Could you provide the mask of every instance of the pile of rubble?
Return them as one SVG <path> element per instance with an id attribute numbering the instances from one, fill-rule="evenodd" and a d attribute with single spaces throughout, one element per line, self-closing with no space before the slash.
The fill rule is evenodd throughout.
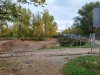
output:
<path id="1" fill-rule="evenodd" d="M 80 44 L 83 45 L 88 42 L 88 38 L 80 37 L 74 34 L 61 34 L 58 36 L 58 40 L 61 46 L 80 46 Z"/>
<path id="2" fill-rule="evenodd" d="M 3 51 L 10 51 L 14 49 L 15 48 L 21 48 L 28 47 L 28 44 L 25 43 L 21 40 L 6 40 L 8 41 L 1 42 L 0 45 L 0 52 Z"/>

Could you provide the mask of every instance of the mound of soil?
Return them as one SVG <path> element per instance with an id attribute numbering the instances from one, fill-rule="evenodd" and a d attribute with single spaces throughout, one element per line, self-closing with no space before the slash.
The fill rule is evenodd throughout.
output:
<path id="1" fill-rule="evenodd" d="M 12 48 L 23 48 L 28 47 L 28 44 L 25 43 L 21 40 L 8 40 L 8 41 L 1 43 L 0 44 L 0 52 L 3 51 L 10 51 L 14 49 Z"/>
<path id="2" fill-rule="evenodd" d="M 11 40 L 11 41 L 14 45 L 16 47 L 28 47 L 30 45 L 28 44 L 27 44 L 21 40 Z"/>

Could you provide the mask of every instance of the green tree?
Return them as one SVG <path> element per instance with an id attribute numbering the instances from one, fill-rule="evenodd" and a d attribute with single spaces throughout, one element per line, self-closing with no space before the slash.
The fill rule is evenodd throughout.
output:
<path id="1" fill-rule="evenodd" d="M 27 0 L 16 0 L 16 2 L 15 2 L 12 0 L 0 0 L 0 21 L 2 19 L 6 21 L 6 20 L 11 21 L 15 20 L 15 18 L 18 18 L 19 14 L 18 13 L 18 9 L 15 7 L 19 5 L 17 4 L 18 2 L 20 6 L 20 3 L 24 4 L 28 3 L 29 4 L 33 3 L 35 6 L 42 5 L 45 3 L 45 0 L 29 0 L 31 1 Z"/>
<path id="2" fill-rule="evenodd" d="M 99 6 L 100 6 L 100 4 L 97 0 L 97 2 L 93 2 L 87 3 L 83 6 L 82 7 L 82 8 L 78 10 L 78 14 L 80 15 L 74 18 L 75 23 L 73 25 L 77 27 L 75 28 L 79 28 L 83 31 L 84 35 L 88 35 L 90 33 L 89 29 L 90 28 L 88 27 L 93 25 L 93 8 Z"/>
<path id="3" fill-rule="evenodd" d="M 19 23 L 18 22 L 14 22 L 12 26 L 10 26 L 11 34 L 12 37 L 16 37 L 17 39 L 18 35 L 18 27 Z"/>
<path id="4" fill-rule="evenodd" d="M 7 21 L 5 20 L 12 21 L 15 19 L 15 15 L 17 14 L 16 4 L 11 2 L 11 0 L 2 0 L 4 1 L 0 0 L 0 20 L 4 20 Z"/>
<path id="5" fill-rule="evenodd" d="M 79 28 L 77 28 L 73 26 L 72 25 L 70 33 L 73 34 L 83 34 L 83 31 Z"/>

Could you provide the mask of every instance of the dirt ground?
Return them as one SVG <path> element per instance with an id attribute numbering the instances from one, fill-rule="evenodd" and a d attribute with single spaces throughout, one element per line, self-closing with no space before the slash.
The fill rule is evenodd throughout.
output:
<path id="1" fill-rule="evenodd" d="M 89 54 L 87 53 L 91 51 L 91 49 L 89 48 L 73 48 L 57 49 L 52 49 L 54 50 L 46 49 L 42 50 L 38 50 L 36 49 L 41 48 L 47 44 L 57 43 L 57 40 L 55 39 L 50 39 L 46 41 L 29 41 L 13 40 L 6 40 L 6 41 L 4 40 L 0 41 L 0 62 L 6 63 L 4 62 L 10 63 L 10 65 L 6 67 L 0 67 L 0 75 L 62 75 L 62 74 L 61 70 L 63 66 L 66 62 L 70 61 L 70 59 L 80 56 L 88 55 L 92 55 L 93 54 Z M 93 55 L 100 55 L 98 54 L 99 52 L 99 48 L 94 48 L 93 51 L 94 52 L 96 53 Z"/>

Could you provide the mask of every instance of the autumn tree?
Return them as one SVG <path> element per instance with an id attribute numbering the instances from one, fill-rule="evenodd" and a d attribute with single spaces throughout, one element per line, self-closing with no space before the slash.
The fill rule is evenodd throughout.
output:
<path id="1" fill-rule="evenodd" d="M 14 20 L 14 26 L 18 27 L 17 28 L 17 33 L 18 39 L 21 35 L 22 37 L 26 37 L 30 36 L 30 23 L 31 17 L 32 15 L 30 14 L 32 14 L 30 10 L 28 9 L 22 8 L 21 6 L 17 6 L 19 7 L 16 7 L 18 11 L 18 15 L 19 13 L 18 19 L 17 17 L 15 22 Z M 15 24 L 16 24 L 16 25 L 15 26 Z"/>
<path id="2" fill-rule="evenodd" d="M 100 34 L 100 27 L 96 27 L 95 29 L 95 33 L 98 37 Z"/>
<path id="3" fill-rule="evenodd" d="M 37 38 L 37 39 L 41 39 L 41 38 L 43 35 L 43 21 L 39 12 L 37 13 L 39 14 L 34 15 L 33 13 L 32 25 L 31 25 L 33 32 L 33 36 Z"/>
<path id="4" fill-rule="evenodd" d="M 71 34 L 71 28 L 67 28 L 69 29 L 65 29 L 60 33 L 65 34 Z"/>
<path id="5" fill-rule="evenodd" d="M 46 36 L 47 37 L 51 37 L 55 35 L 57 35 L 57 24 L 54 20 L 54 16 L 50 15 L 48 10 L 43 10 L 45 11 L 41 14 L 38 12 L 35 16 L 35 13 L 32 17 L 32 13 L 29 9 L 23 8 L 20 6 L 20 3 L 25 4 L 27 3 L 30 4 L 32 3 L 33 4 L 36 6 L 40 6 L 38 5 L 43 6 L 45 4 L 45 0 L 29 0 L 31 1 L 27 0 L 15 0 L 17 1 L 16 3 L 11 0 L 0 0 L 0 5 L 1 3 L 0 8 L 0 35 L 2 36 L 6 36 L 10 35 L 14 37 L 18 37 L 19 38 L 20 36 L 25 37 L 30 37 L 30 36 L 32 37 L 33 36 L 39 39 L 42 37 Z M 13 26 L 10 26 L 10 29 L 9 26 L 7 24 L 7 22 L 9 22 L 10 20 L 13 24 Z M 17 3 L 19 4 L 16 4 Z"/>
<path id="6" fill-rule="evenodd" d="M 31 15 L 32 17 L 31 13 L 32 14 L 30 10 L 29 9 L 21 8 L 20 7 L 20 11 L 19 9 L 21 16 L 20 18 L 21 22 L 20 23 L 21 27 L 21 31 L 22 35 L 21 33 L 22 36 L 27 36 L 25 37 L 29 36 L 30 32 L 30 27 L 29 29 L 30 25 Z"/>
<path id="7" fill-rule="evenodd" d="M 44 10 L 43 16 L 42 19 L 43 17 L 44 27 L 44 34 L 46 38 L 46 36 L 49 37 L 53 35 L 57 35 L 57 31 L 58 27 L 57 29 L 57 24 L 54 20 L 54 16 L 50 15 L 48 10 Z"/>
<path id="8" fill-rule="evenodd" d="M 57 23 L 52 21 L 51 19 L 52 24 L 50 28 L 50 37 L 55 36 L 59 33 L 57 33 L 58 28 Z M 52 15 L 51 17 L 53 17 Z M 53 20 L 54 20 L 54 19 L 53 18 Z"/>
<path id="9" fill-rule="evenodd" d="M 7 30 L 9 30 L 9 26 L 7 26 L 7 22 L 11 21 L 12 22 L 16 21 L 17 15 L 18 15 L 18 10 L 17 10 L 17 6 L 16 3 L 11 2 L 11 0 L 0 0 L 0 20 L 1 22 L 0 22 L 0 26 L 3 26 L 1 27 L 1 31 L 4 31 L 5 30 L 5 32 L 3 32 L 3 35 L 2 36 L 4 36 L 4 33 L 6 34 L 7 33 L 9 32 Z M 5 25 L 6 24 L 6 26 Z M 7 26 L 7 27 L 6 26 Z M 6 29 L 6 30 L 5 29 Z M 6 31 L 7 31 L 7 32 Z M 6 35 L 5 35 L 6 36 Z"/>
<path id="10" fill-rule="evenodd" d="M 57 24 L 54 20 L 54 17 L 51 15 L 49 13 L 46 9 L 43 13 L 37 12 L 39 13 L 35 15 L 34 13 L 32 22 L 31 26 L 33 31 L 33 36 L 39 39 L 42 37 L 42 38 L 47 37 L 51 37 L 55 35 L 57 35 L 57 31 L 58 27 L 57 29 Z"/>

